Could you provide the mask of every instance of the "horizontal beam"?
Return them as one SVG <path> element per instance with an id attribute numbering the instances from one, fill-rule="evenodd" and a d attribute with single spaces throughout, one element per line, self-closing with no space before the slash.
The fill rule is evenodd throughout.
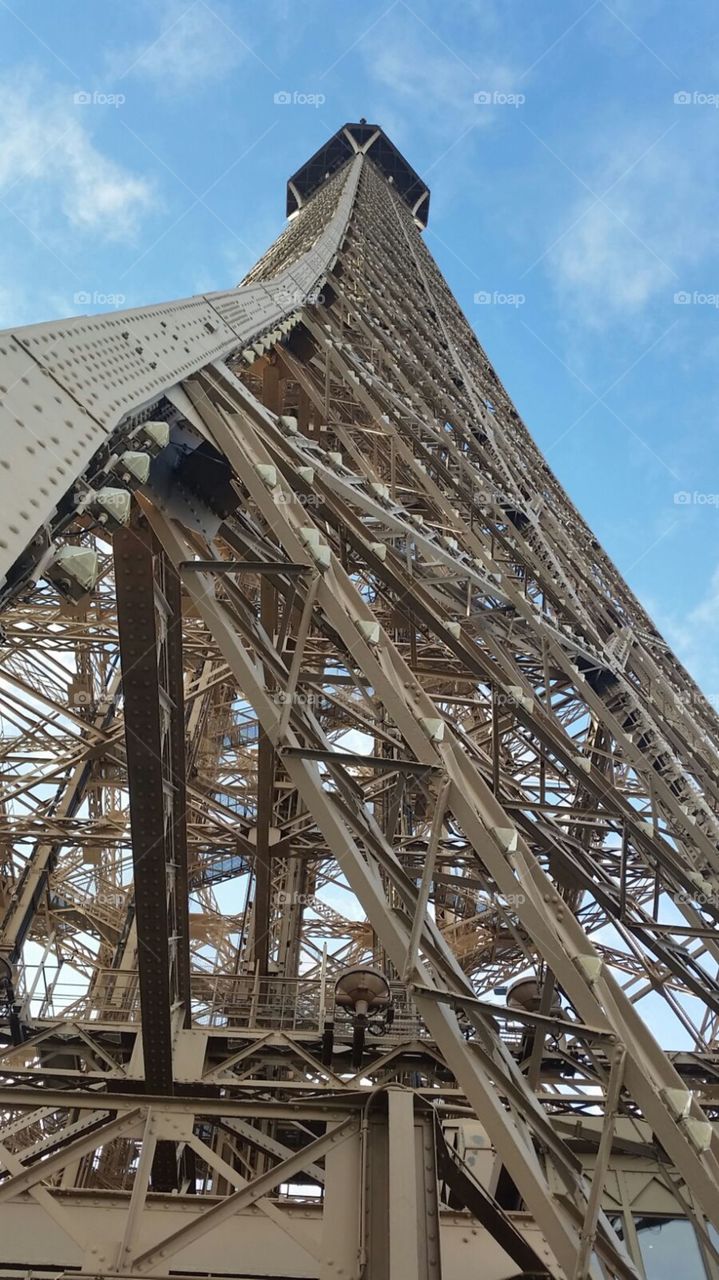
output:
<path id="1" fill-rule="evenodd" d="M 325 1121 L 329 1123 L 339 1123 L 366 1105 L 367 1093 L 359 1091 L 340 1097 L 323 1095 L 322 1101 L 287 1101 L 269 1102 L 261 1098 L 239 1098 L 210 1096 L 203 1098 L 177 1095 L 161 1096 L 148 1094 L 90 1091 L 14 1087 L 0 1089 L 0 1109 L 26 1107 L 34 1111 L 38 1106 L 76 1110 L 101 1108 L 127 1114 L 138 1108 L 174 1114 L 214 1117 L 265 1118 Z M 243 1088 L 248 1082 L 242 1081 Z"/>
<path id="2" fill-rule="evenodd" d="M 382 771 L 394 772 L 398 771 L 424 775 L 439 771 L 439 766 L 428 764 L 415 760 L 386 758 L 356 753 L 304 748 L 283 747 L 279 753 L 281 758 L 292 757 L 297 759 L 314 760 L 329 764 L 350 765 L 359 765 Z"/>
<path id="3" fill-rule="evenodd" d="M 277 575 L 288 574 L 296 576 L 308 573 L 307 565 L 280 562 L 202 560 L 198 559 L 181 562 L 178 567 L 181 572 L 212 572 L 218 574 L 255 573 L 262 575 Z"/>

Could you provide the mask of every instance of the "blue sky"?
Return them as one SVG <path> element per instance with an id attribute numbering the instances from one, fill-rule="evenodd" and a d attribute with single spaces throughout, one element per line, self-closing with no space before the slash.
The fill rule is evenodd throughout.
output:
<path id="1" fill-rule="evenodd" d="M 235 284 L 283 226 L 284 180 L 342 123 L 362 116 L 381 124 L 433 190 L 427 242 L 548 461 L 669 640 L 719 707 L 719 481 L 718 458 L 719 232 L 716 213 L 719 130 L 719 49 L 711 7 L 687 0 L 680 15 L 668 0 L 563 0 L 537 5 L 525 0 L 380 1 L 266 0 L 260 5 L 230 0 L 124 0 L 120 6 L 89 0 L 0 0 L 0 326 L 162 300 Z"/>

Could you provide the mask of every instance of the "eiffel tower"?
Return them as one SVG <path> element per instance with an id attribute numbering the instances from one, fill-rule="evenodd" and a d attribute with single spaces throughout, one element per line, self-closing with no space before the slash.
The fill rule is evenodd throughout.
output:
<path id="1" fill-rule="evenodd" d="M 344 125 L 287 183 L 287 227 L 238 288 L 149 307 L 19 328 L 0 334 L 1 869 L 0 996 L 0 1274 L 405 1280 L 617 1277 L 653 1280 L 661 1254 L 689 1276 L 719 1276 L 718 839 L 719 722 L 547 467 L 424 243 L 430 191 L 378 125 Z"/>

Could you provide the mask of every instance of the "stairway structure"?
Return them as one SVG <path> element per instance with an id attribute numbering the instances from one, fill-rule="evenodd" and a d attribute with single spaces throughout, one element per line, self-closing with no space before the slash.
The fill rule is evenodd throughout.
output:
<path id="1" fill-rule="evenodd" d="M 239 288 L 145 308 L 20 328 L 0 334 L 0 709 L 2 773 L 0 820 L 0 1275 L 315 1277 L 319 1280 L 506 1280 L 519 1274 L 653 1280 L 657 1253 L 678 1245 L 686 1274 L 719 1278 L 719 982 L 719 722 L 550 472 L 425 246 L 430 192 L 377 125 L 347 124 L 288 182 L 288 226 Z"/>

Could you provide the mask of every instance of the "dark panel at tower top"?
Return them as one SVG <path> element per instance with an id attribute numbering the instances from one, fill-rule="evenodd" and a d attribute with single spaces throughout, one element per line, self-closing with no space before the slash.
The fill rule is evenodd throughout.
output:
<path id="1" fill-rule="evenodd" d="M 379 126 L 362 120 L 357 123 L 347 123 L 320 148 L 289 180 L 287 186 L 287 217 L 297 211 L 322 184 L 351 157 L 360 152 L 365 152 L 396 189 L 423 228 L 428 222 L 430 195 L 429 189 Z"/>

